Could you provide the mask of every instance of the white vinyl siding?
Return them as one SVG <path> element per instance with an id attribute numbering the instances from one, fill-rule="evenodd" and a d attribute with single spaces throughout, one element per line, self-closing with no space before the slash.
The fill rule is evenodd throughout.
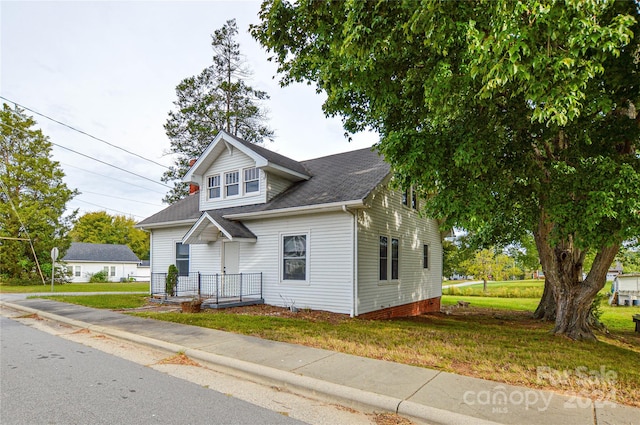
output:
<path id="1" fill-rule="evenodd" d="M 125 263 L 119 262 L 90 262 L 82 261 L 76 262 L 70 261 L 66 263 L 66 268 L 73 270 L 73 274 L 70 280 L 74 283 L 80 283 L 89 282 L 90 276 L 98 272 L 106 270 L 108 280 L 111 282 L 118 282 L 122 279 L 127 279 L 131 276 L 136 276 L 138 262 Z"/>
<path id="2" fill-rule="evenodd" d="M 153 243 L 152 256 L 152 273 L 166 273 L 170 264 L 175 264 L 175 244 L 181 241 L 183 237 L 190 228 L 181 226 L 176 228 L 158 229 L 152 230 L 152 239 Z M 208 244 L 194 244 L 190 245 L 189 268 L 191 272 L 198 272 L 206 274 L 211 274 L 220 273 L 220 242 Z"/>
<path id="3" fill-rule="evenodd" d="M 203 176 L 203 184 L 208 185 L 207 177 L 212 176 L 219 175 L 221 180 L 221 196 L 218 198 L 210 198 L 207 190 L 200 190 L 200 211 L 244 205 L 262 203 L 266 202 L 265 177 L 265 173 L 259 172 L 259 191 L 244 194 L 244 174 L 243 170 L 255 167 L 255 163 L 251 158 L 235 148 L 231 150 L 225 148 L 223 152 L 218 156 Z M 237 184 L 238 195 L 227 196 L 228 183 L 232 185 Z M 237 178 L 237 183 L 228 182 L 226 177 L 227 173 L 233 173 Z"/>
<path id="4" fill-rule="evenodd" d="M 240 272 L 246 273 L 263 272 L 263 296 L 266 304 L 283 306 L 292 303 L 299 308 L 309 308 L 347 314 L 351 314 L 353 285 L 352 246 L 353 220 L 352 216 L 343 212 L 303 215 L 299 216 L 245 221 L 243 222 L 257 237 L 257 243 L 246 242 L 240 243 Z M 284 235 L 307 235 L 306 266 L 307 273 L 306 281 L 281 280 L 282 240 Z"/>
<path id="5" fill-rule="evenodd" d="M 436 221 L 422 217 L 415 210 L 403 205 L 403 195 L 401 191 L 392 191 L 380 188 L 370 200 L 370 208 L 358 211 L 358 314 L 441 296 L 442 274 L 442 253 L 439 228 Z M 388 281 L 380 281 L 380 236 L 388 236 Z M 392 250 L 393 238 L 398 240 L 397 280 L 392 280 Z M 429 245 L 429 268 L 423 268 L 424 245 Z"/>
<path id="6" fill-rule="evenodd" d="M 267 201 L 269 201 L 279 194 L 283 192 L 292 185 L 292 182 L 281 177 L 273 174 L 268 174 L 266 179 L 268 187 L 267 190 Z"/>
<path id="7" fill-rule="evenodd" d="M 189 229 L 189 227 L 180 226 L 178 227 L 163 229 L 156 229 L 152 230 L 152 238 L 153 244 L 151 252 L 151 261 L 152 273 L 167 273 L 169 265 L 174 264 L 175 266 L 175 244 L 181 241 L 183 236 Z"/>

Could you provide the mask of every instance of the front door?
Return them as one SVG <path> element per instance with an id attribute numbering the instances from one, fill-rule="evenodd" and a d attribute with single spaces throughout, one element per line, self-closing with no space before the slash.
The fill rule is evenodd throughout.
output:
<path id="1" fill-rule="evenodd" d="M 239 274 L 239 242 L 226 242 L 222 244 L 224 248 L 223 265 L 223 273 L 228 274 Z"/>
<path id="2" fill-rule="evenodd" d="M 222 293 L 222 297 L 240 297 L 240 280 L 238 275 L 239 271 L 239 242 L 225 242 L 223 245 L 223 266 Z"/>

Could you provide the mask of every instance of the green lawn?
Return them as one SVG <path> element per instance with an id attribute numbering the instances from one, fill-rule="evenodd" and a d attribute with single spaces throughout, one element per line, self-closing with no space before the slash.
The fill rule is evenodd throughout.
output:
<path id="1" fill-rule="evenodd" d="M 149 292 L 149 282 L 114 282 L 112 283 L 69 283 L 61 285 L 54 285 L 54 293 L 57 292 Z M 46 285 L 33 285 L 27 286 L 0 284 L 0 293 L 31 293 L 52 292 L 50 283 Z"/>
<path id="2" fill-rule="evenodd" d="M 460 287 L 443 288 L 443 294 L 448 295 L 481 296 L 520 298 L 535 298 L 540 299 L 542 295 L 544 286 L 544 280 L 531 280 L 501 281 L 495 282 L 491 281 L 487 282 L 487 292 L 483 291 L 483 283 Z M 448 281 L 446 285 L 455 285 L 455 281 Z"/>
<path id="3" fill-rule="evenodd" d="M 39 298 L 51 299 L 57 301 L 81 305 L 94 308 L 109 309 L 126 309 L 144 306 L 147 302 L 148 295 L 144 294 L 124 294 L 111 294 L 89 295 L 67 296 L 39 296 Z"/>
<path id="4" fill-rule="evenodd" d="M 470 296 L 464 296 L 444 295 L 440 303 L 444 306 L 451 306 L 456 305 L 458 300 L 469 302 L 474 307 L 504 309 L 505 310 L 534 312 L 538 305 L 539 299 L 529 298 L 501 298 Z M 600 319 L 607 327 L 612 332 L 634 332 L 635 326 L 632 317 L 635 314 L 640 314 L 640 307 L 636 306 L 632 307 L 628 307 L 608 306 L 607 300 L 603 300 L 601 305 L 602 315 Z"/>

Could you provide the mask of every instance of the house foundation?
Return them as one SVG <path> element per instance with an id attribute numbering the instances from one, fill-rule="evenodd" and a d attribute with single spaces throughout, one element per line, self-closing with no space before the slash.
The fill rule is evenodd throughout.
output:
<path id="1" fill-rule="evenodd" d="M 416 316 L 426 313 L 435 312 L 440 312 L 440 297 L 436 297 L 411 303 L 382 309 L 375 311 L 365 313 L 358 316 L 360 318 L 376 320 Z"/>

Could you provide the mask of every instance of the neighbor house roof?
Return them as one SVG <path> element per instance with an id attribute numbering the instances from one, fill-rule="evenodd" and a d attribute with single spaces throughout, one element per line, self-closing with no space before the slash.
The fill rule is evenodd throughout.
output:
<path id="1" fill-rule="evenodd" d="M 67 262 L 108 262 L 131 263 L 137 263 L 140 261 L 138 258 L 127 245 L 105 244 L 98 244 L 73 242 L 67 252 L 62 261 Z"/>
<path id="2" fill-rule="evenodd" d="M 266 203 L 212 210 L 207 211 L 209 215 L 229 219 L 239 219 L 246 215 L 259 215 L 263 213 L 299 208 L 311 208 L 344 203 L 362 203 L 369 195 L 390 174 L 390 167 L 379 154 L 367 148 L 299 162 L 311 177 L 293 184 L 285 191 Z M 195 194 L 187 197 L 138 223 L 137 227 L 158 227 L 165 224 L 172 225 L 182 222 L 186 225 L 195 223 L 203 213 L 199 209 L 199 196 Z M 251 145 L 250 149 L 260 149 L 263 154 L 266 149 Z M 237 229 L 241 234 L 245 229 Z"/>

